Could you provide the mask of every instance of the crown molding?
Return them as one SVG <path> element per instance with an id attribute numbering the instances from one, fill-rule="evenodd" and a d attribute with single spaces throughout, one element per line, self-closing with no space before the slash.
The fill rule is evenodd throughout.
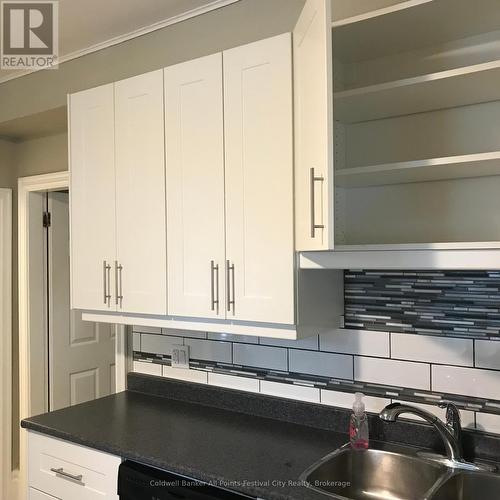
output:
<path id="1" fill-rule="evenodd" d="M 62 56 L 58 58 L 58 65 L 78 58 L 122 43 L 186 20 L 212 11 L 240 1 L 241 0 L 213 0 L 212 2 L 194 9 L 192 9 L 181 14 L 167 18 L 155 23 L 145 26 L 124 34 L 85 48 Z M 16 72 L 10 75 L 0 78 L 0 84 L 43 70 L 39 69 L 37 70 L 29 70 Z"/>

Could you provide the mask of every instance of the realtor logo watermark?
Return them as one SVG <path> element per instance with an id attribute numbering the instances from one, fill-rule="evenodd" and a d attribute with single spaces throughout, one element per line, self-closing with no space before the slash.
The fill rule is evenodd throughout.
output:
<path id="1" fill-rule="evenodd" d="M 29 2 L 17 1 L 1 1 L 1 39 L 0 68 L 6 70 L 21 70 L 52 69 L 57 68 L 58 60 L 58 1 L 33 1 Z"/>

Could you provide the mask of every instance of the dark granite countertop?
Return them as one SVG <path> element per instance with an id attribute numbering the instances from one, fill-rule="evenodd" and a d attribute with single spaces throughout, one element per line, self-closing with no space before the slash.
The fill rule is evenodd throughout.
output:
<path id="1" fill-rule="evenodd" d="M 302 472 L 322 457 L 346 442 L 349 412 L 324 406 L 285 400 L 278 398 L 140 375 L 130 374 L 129 379 L 129 391 L 24 420 L 21 426 L 35 431 L 200 480 L 219 484 L 226 482 L 232 484 L 229 489 L 268 500 L 324 499 L 325 497 L 297 482 Z M 375 418 L 370 418 L 371 435 L 377 439 L 414 444 L 439 450 L 439 439 L 430 427 L 419 424 L 400 422 L 388 425 Z M 482 449 L 486 455 L 489 450 L 498 449 L 499 441 L 467 436 L 465 440 L 466 448 Z"/>
<path id="2" fill-rule="evenodd" d="M 298 480 L 301 473 L 314 462 L 346 441 L 346 436 L 332 432 L 226 410 L 134 392 L 128 391 L 111 396 L 22 421 L 23 427 L 46 434 L 170 471 L 206 481 L 224 481 L 241 483 L 230 489 L 267 499 L 312 499 L 324 497 L 303 486 L 279 485 L 275 481 Z"/>

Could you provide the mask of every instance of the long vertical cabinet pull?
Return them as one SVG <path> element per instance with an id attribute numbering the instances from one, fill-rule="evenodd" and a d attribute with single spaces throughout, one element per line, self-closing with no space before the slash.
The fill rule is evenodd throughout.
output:
<path id="1" fill-rule="evenodd" d="M 122 283 L 122 274 L 123 266 L 115 260 L 115 298 L 116 296 L 115 302 L 117 306 L 122 307 L 123 296 Z"/>
<path id="2" fill-rule="evenodd" d="M 103 292 L 104 304 L 108 304 L 108 308 L 110 305 L 111 294 L 110 285 L 110 273 L 111 265 L 108 264 L 106 260 L 104 260 L 103 263 Z"/>
<path id="3" fill-rule="evenodd" d="M 216 312 L 218 315 L 219 309 L 219 265 L 212 260 L 211 263 L 211 310 Z"/>
<path id="4" fill-rule="evenodd" d="M 324 177 L 315 175 L 315 169 L 311 167 L 310 172 L 310 210 L 311 226 L 310 231 L 311 229 L 311 238 L 316 238 L 316 229 L 324 229 L 324 224 L 316 224 L 315 219 L 316 202 L 315 197 L 315 183 L 319 182 L 323 183 Z"/>
<path id="5" fill-rule="evenodd" d="M 234 262 L 232 265 L 228 259 L 226 262 L 226 281 L 227 301 L 226 299 L 227 305 L 227 311 L 231 313 L 231 307 L 233 315 L 235 315 L 235 269 Z"/>

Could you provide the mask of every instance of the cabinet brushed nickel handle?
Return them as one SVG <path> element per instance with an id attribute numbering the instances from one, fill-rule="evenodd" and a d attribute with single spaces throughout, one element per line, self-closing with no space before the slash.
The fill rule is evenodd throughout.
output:
<path id="1" fill-rule="evenodd" d="M 310 214 L 311 238 L 315 238 L 315 233 L 316 229 L 324 229 L 324 224 L 315 224 L 315 183 L 324 181 L 324 176 L 316 176 L 314 168 L 310 168 Z"/>
<path id="2" fill-rule="evenodd" d="M 68 479 L 82 483 L 83 480 L 83 476 L 81 474 L 77 475 L 72 474 L 68 472 L 64 471 L 65 470 L 61 467 L 62 468 L 51 468 L 50 471 L 55 473 L 55 474 Z"/>
<path id="3" fill-rule="evenodd" d="M 212 260 L 211 263 L 211 310 L 213 311 L 217 309 L 217 315 L 219 312 L 219 265 Z"/>
<path id="4" fill-rule="evenodd" d="M 120 309 L 122 306 L 123 295 L 122 288 L 122 274 L 123 266 L 120 264 L 115 259 L 115 289 L 116 305 L 120 305 Z"/>
<path id="5" fill-rule="evenodd" d="M 230 260 L 226 260 L 226 279 L 227 301 L 227 311 L 230 312 L 232 305 L 233 314 L 234 316 L 235 312 L 235 268 L 234 264 L 230 264 Z"/>
<path id="6" fill-rule="evenodd" d="M 106 262 L 108 261 L 104 260 L 103 263 L 103 294 L 104 304 L 108 305 L 109 308 L 110 304 L 111 294 L 110 287 L 110 275 L 111 265 Z"/>

